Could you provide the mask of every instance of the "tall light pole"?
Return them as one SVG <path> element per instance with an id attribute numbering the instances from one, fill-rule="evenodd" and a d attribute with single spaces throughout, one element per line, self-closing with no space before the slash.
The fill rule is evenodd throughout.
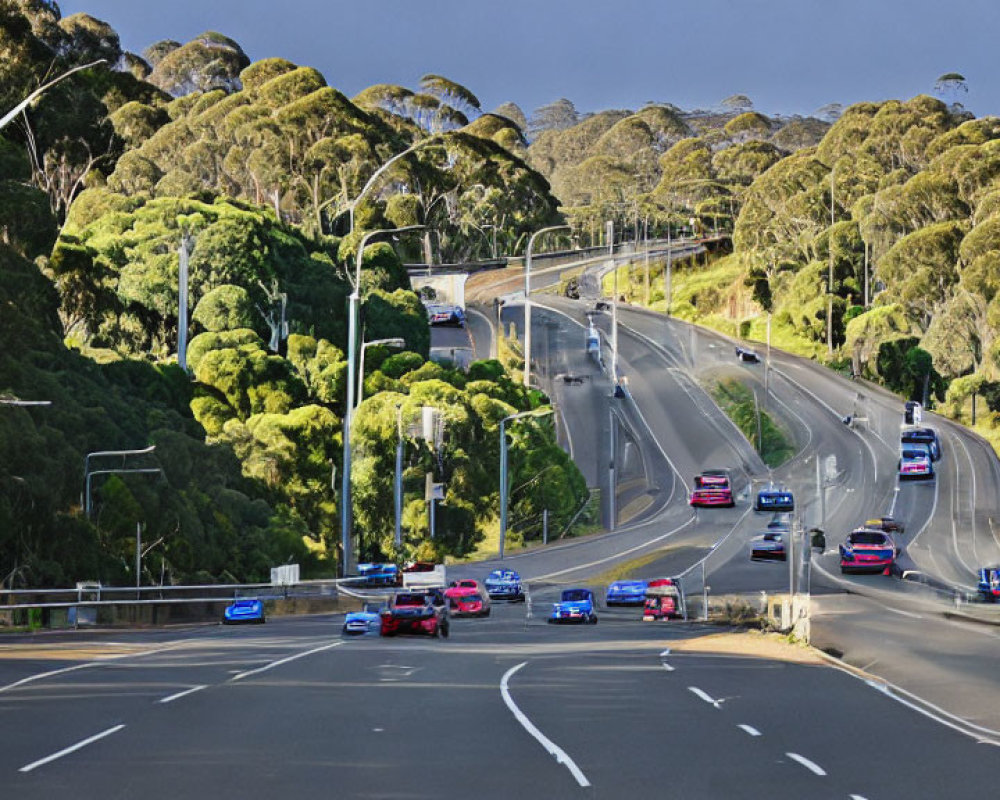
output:
<path id="1" fill-rule="evenodd" d="M 187 372 L 187 363 L 186 359 L 188 330 L 188 305 L 189 261 L 191 250 L 194 244 L 194 238 L 186 232 L 182 234 L 178 251 L 179 259 L 178 312 L 178 364 L 183 371 Z"/>
<path id="2" fill-rule="evenodd" d="M 539 417 L 554 413 L 555 409 L 551 408 L 539 409 L 519 413 L 505 417 L 500 422 L 500 530 L 498 552 L 499 559 L 503 560 L 508 518 L 508 495 L 509 491 L 508 470 L 508 455 L 506 439 L 506 424 L 511 421 L 530 416 Z"/>
<path id="3" fill-rule="evenodd" d="M 833 353 L 833 291 L 834 269 L 833 236 L 833 227 L 835 223 L 835 184 L 836 162 L 835 160 L 831 170 L 830 185 L 830 204 L 831 226 L 828 244 L 829 256 L 828 279 L 827 337 L 828 355 L 832 357 Z"/>
<path id="4" fill-rule="evenodd" d="M 614 221 L 606 221 L 607 237 L 609 248 L 609 255 L 613 272 L 612 324 L 612 375 L 613 383 L 618 387 L 618 270 L 614 260 Z"/>
<path id="5" fill-rule="evenodd" d="M 158 473 L 163 471 L 159 468 L 125 468 L 125 459 L 129 456 L 139 456 L 149 454 L 155 451 L 155 444 L 144 449 L 97 451 L 87 453 L 85 457 L 85 469 L 84 504 L 85 516 L 89 519 L 91 511 L 91 479 L 92 475 L 107 474 L 150 473 Z M 90 465 L 91 458 L 118 457 L 122 457 L 122 467 L 117 469 L 91 470 Z"/>
<path id="6" fill-rule="evenodd" d="M 395 523 L 394 542 L 398 554 L 402 541 L 402 530 L 401 523 L 403 499 L 402 484 L 403 449 L 402 416 L 402 406 L 396 404 L 397 440 L 395 467 L 394 494 L 394 519 Z"/>
<path id="7" fill-rule="evenodd" d="M 400 348 L 406 345 L 405 339 L 398 337 L 386 338 L 363 342 L 360 349 L 358 391 L 358 395 L 355 407 L 356 409 L 360 405 L 363 399 L 363 383 L 365 375 L 365 352 L 368 347 L 375 345 Z"/>
<path id="8" fill-rule="evenodd" d="M 524 276 L 524 356 L 525 362 L 523 374 L 523 383 L 525 387 L 530 387 L 531 357 L 531 318 L 530 285 L 531 262 L 534 243 L 539 236 L 559 230 L 569 230 L 569 226 L 559 225 L 544 228 L 532 234 L 528 242 L 526 254 Z"/>
<path id="9" fill-rule="evenodd" d="M 350 232 L 353 233 L 354 229 L 355 208 L 373 186 L 379 177 L 392 165 L 404 157 L 431 143 L 442 139 L 444 134 L 434 134 L 417 142 L 389 159 L 372 174 L 362 189 L 349 206 L 350 218 Z"/>
<path id="10" fill-rule="evenodd" d="M 423 228 L 422 224 L 397 228 L 371 231 L 365 234 L 360 243 L 357 251 L 356 268 L 353 291 L 349 299 L 348 370 L 347 399 L 343 423 L 343 448 L 341 493 L 342 575 L 346 577 L 351 551 L 351 490 L 350 486 L 351 470 L 351 427 L 355 402 L 355 386 L 357 378 L 356 363 L 358 315 L 360 300 L 360 284 L 364 250 L 369 240 L 377 236 L 394 234 Z"/>
<path id="11" fill-rule="evenodd" d="M 76 72 L 102 64 L 107 63 L 105 59 L 100 59 L 86 64 L 77 66 L 65 72 L 54 79 L 39 87 L 33 91 L 0 119 L 0 131 L 30 105 L 33 101 L 50 88 Z"/>

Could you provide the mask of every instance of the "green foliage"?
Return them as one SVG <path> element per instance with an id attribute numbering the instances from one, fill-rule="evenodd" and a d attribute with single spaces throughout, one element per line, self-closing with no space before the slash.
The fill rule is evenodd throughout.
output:
<path id="1" fill-rule="evenodd" d="M 239 286 L 228 284 L 222 284 L 205 293 L 197 305 L 192 315 L 192 319 L 207 331 L 216 332 L 220 331 L 251 328 L 254 323 L 253 301 L 248 291 Z"/>
<path id="2" fill-rule="evenodd" d="M 736 379 L 725 379 L 716 384 L 712 391 L 713 396 L 720 407 L 732 420 L 758 452 L 765 464 L 772 468 L 780 465 L 793 455 L 795 451 L 793 446 L 784 433 L 765 410 L 760 408 L 753 391 Z"/>

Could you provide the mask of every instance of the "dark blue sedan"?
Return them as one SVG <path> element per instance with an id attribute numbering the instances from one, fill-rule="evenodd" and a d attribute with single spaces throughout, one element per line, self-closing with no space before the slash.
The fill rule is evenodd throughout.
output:
<path id="1" fill-rule="evenodd" d="M 647 582 L 643 580 L 619 580 L 609 584 L 606 594 L 606 605 L 642 605 L 646 597 Z"/>
<path id="2" fill-rule="evenodd" d="M 262 601 L 255 598 L 236 599 L 225 610 L 222 624 L 254 623 L 261 624 L 265 623 L 265 618 Z"/>

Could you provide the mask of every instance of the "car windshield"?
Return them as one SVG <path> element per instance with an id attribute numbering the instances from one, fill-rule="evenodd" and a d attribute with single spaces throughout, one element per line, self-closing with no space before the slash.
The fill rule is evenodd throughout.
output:
<path id="1" fill-rule="evenodd" d="M 585 590 L 565 590 L 562 594 L 562 602 L 574 602 L 587 601 L 589 598 L 589 593 Z"/>
<path id="2" fill-rule="evenodd" d="M 915 460 L 924 458 L 926 455 L 923 451 L 917 450 L 912 450 L 908 449 L 903 451 L 902 458 L 908 460 Z"/>
<path id="3" fill-rule="evenodd" d="M 397 607 L 406 606 L 423 606 L 426 602 L 426 596 L 423 594 L 417 594 L 401 594 L 396 596 L 395 600 L 395 604 Z"/>
<path id="4" fill-rule="evenodd" d="M 851 533 L 850 540 L 853 544 L 870 545 L 887 545 L 888 541 L 885 535 L 877 532 L 864 531 Z"/>
<path id="5" fill-rule="evenodd" d="M 382 606 L 377 603 L 365 603 L 362 610 L 364 613 L 373 614 L 380 614 Z"/>

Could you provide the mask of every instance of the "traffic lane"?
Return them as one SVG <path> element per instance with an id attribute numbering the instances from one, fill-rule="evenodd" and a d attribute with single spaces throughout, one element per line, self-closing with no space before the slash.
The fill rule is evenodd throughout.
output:
<path id="1" fill-rule="evenodd" d="M 661 657 L 646 650 L 549 656 L 533 659 L 513 678 L 511 692 L 524 713 L 571 756 L 593 786 L 596 796 L 663 795 L 682 797 L 832 797 L 867 796 L 878 783 L 881 797 L 906 797 L 913 787 L 881 792 L 881 780 L 887 771 L 883 761 L 870 759 L 870 750 L 852 747 L 856 719 L 840 711 L 842 697 L 852 698 L 848 710 L 864 705 L 871 690 L 827 669 L 736 657 L 716 658 L 694 655 Z M 989 773 L 989 757 L 982 749 L 972 761 L 974 779 Z M 564 638 L 602 635 L 596 629 L 586 627 L 556 631 Z M 789 756 L 794 754 L 826 768 L 820 777 Z M 817 737 L 812 730 L 818 718 L 830 729 Z M 848 758 L 831 755 L 831 740 Z M 944 773 L 949 763 L 942 758 L 934 763 Z M 907 748 L 904 742 L 893 747 L 893 756 Z M 817 708 L 817 714 L 800 713 L 803 706 Z"/>
<path id="2" fill-rule="evenodd" d="M 995 667 L 1000 657 L 1000 629 L 990 626 L 949 620 L 925 606 L 908 603 L 906 598 L 899 596 L 881 600 L 856 594 L 835 594 L 812 599 L 811 640 L 814 646 L 841 656 L 844 662 L 891 682 L 973 724 L 1000 732 L 1000 678 Z"/>
<path id="3" fill-rule="evenodd" d="M 40 679 L 17 685 L 6 685 L 0 693 L 0 711 L 9 729 L 18 731 L 18 737 L 0 749 L 0 770 L 17 769 L 52 750 L 57 742 L 70 744 L 128 719 L 155 713 L 157 707 L 174 701 L 179 695 L 240 678 L 246 672 L 328 645 L 332 639 L 294 636 L 295 625 L 276 625 L 272 636 L 267 638 L 223 636 L 214 640 L 177 642 L 175 647 L 154 648 L 144 653 L 119 659 L 84 662 L 64 671 L 48 670 L 35 674 Z"/>
<path id="4" fill-rule="evenodd" d="M 7 784 L 22 797 L 47 797 L 70 787 L 83 796 L 120 795 L 123 786 L 142 787 L 143 797 L 165 797 L 218 795 L 235 797 L 314 796 L 331 792 L 344 797 L 435 797 L 456 792 L 484 797 L 531 796 L 565 796 L 573 781 L 523 730 L 500 701 L 499 681 L 510 660 L 499 647 L 463 651 L 458 631 L 451 640 L 362 638 L 330 652 L 236 684 L 229 683 L 182 699 L 155 714 L 128 721 L 128 737 L 115 740 L 113 750 L 101 744 L 88 748 L 85 757 L 63 759 Z"/>
<path id="5" fill-rule="evenodd" d="M 914 711 L 850 675 L 829 668 L 772 662 L 739 664 L 734 670 L 727 659 L 690 659 L 678 657 L 670 661 L 676 670 L 668 676 L 684 684 L 693 679 L 710 698 L 721 698 L 720 718 L 749 723 L 762 734 L 756 742 L 779 754 L 797 752 L 826 772 L 810 796 L 837 797 L 860 796 L 886 798 L 977 796 L 996 792 L 995 751 Z M 805 794 L 781 793 L 777 796 L 799 797 Z M 797 764 L 787 764 L 789 770 L 801 769 Z"/>
<path id="6" fill-rule="evenodd" d="M 467 308 L 466 330 L 473 350 L 474 358 L 478 360 L 495 357 L 496 345 L 496 331 L 495 327 L 496 315 L 490 306 L 476 304 L 470 304 Z M 433 340 L 433 327 L 432 329 L 432 342 Z"/>

